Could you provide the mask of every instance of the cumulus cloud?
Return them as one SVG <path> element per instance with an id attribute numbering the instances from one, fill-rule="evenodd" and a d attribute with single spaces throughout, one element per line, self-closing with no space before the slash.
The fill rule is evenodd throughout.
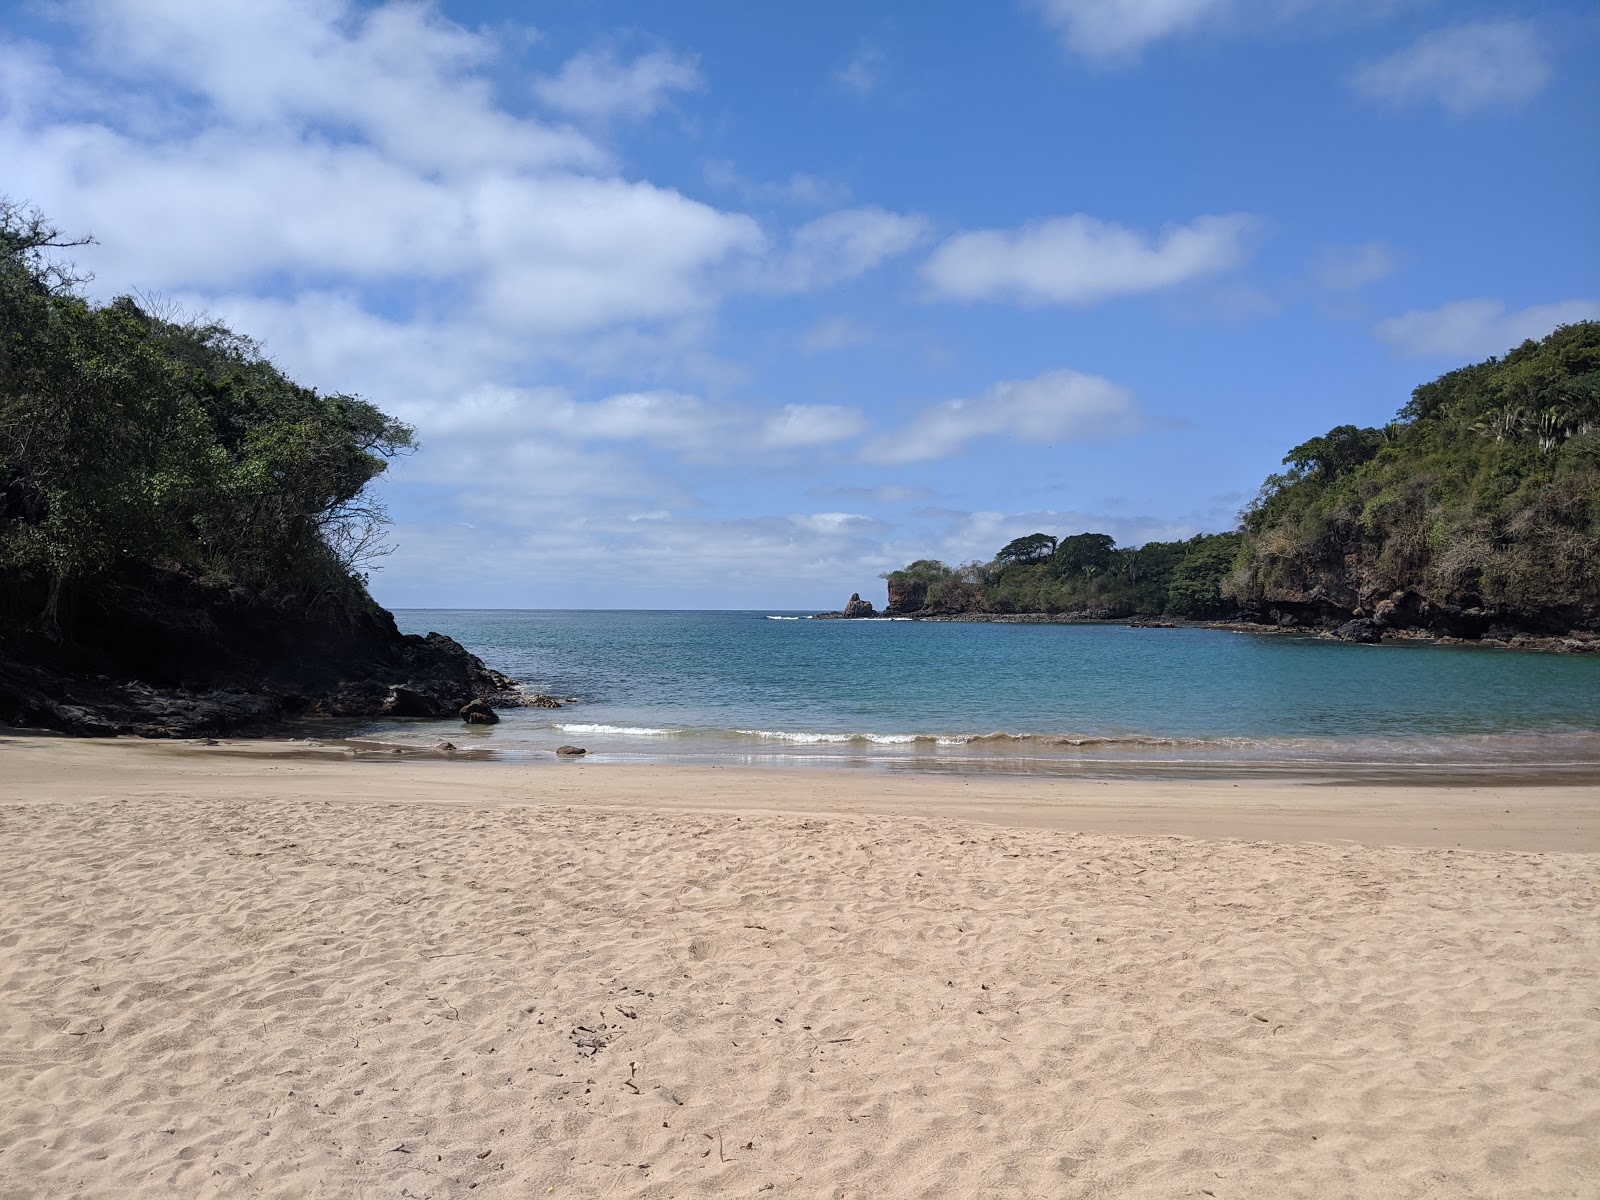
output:
<path id="1" fill-rule="evenodd" d="M 1395 268 L 1393 255 L 1384 245 L 1370 242 L 1358 245 L 1328 247 L 1313 263 L 1313 273 L 1319 284 L 1326 290 L 1334 292 L 1347 292 L 1359 290 L 1392 274 Z"/>
<path id="2" fill-rule="evenodd" d="M 986 230 L 957 234 L 941 244 L 923 266 L 922 274 L 936 297 L 965 300 L 1011 300 L 1026 304 L 1089 304 L 1112 297 L 1154 291 L 1230 270 L 1245 261 L 1247 236 L 1255 226 L 1255 219 L 1245 214 L 1199 216 L 1187 225 L 1166 227 L 1156 238 L 1082 213 L 1030 223 L 1016 230 Z"/>
<path id="3" fill-rule="evenodd" d="M 776 263 L 771 272 L 771 286 L 780 291 L 805 291 L 855 278 L 892 257 L 904 254 L 926 240 L 930 225 L 921 215 L 893 213 L 871 205 L 835 211 L 797 228 L 785 256 Z"/>
<path id="4" fill-rule="evenodd" d="M 158 16 L 129 0 L 93 0 L 76 8 L 101 75 L 99 91 L 44 92 L 0 115 L 0 159 L 8 163 L 8 188 L 39 203 L 65 228 L 91 230 L 103 241 L 96 268 L 108 287 L 220 292 L 340 283 L 353 288 L 418 285 L 510 333 L 566 334 L 703 313 L 720 298 L 714 274 L 763 250 L 767 241 L 756 222 L 664 188 L 607 174 L 608 155 L 586 137 L 500 109 L 479 70 L 496 51 L 491 39 L 442 22 L 422 6 L 390 4 L 367 10 L 267 0 L 246 7 L 170 4 Z M 149 116 L 145 95 L 161 95 L 173 110 L 169 121 Z"/>
<path id="5" fill-rule="evenodd" d="M 1544 46 L 1531 24 L 1514 20 L 1470 23 L 1428 33 L 1404 50 L 1363 67 L 1352 79 L 1356 89 L 1371 98 L 1398 103 L 1433 100 L 1457 116 L 1496 105 L 1521 104 L 1541 91 L 1551 73 Z"/>
<path id="6" fill-rule="evenodd" d="M 1060 35 L 1067 49 L 1091 58 L 1113 60 L 1130 58 L 1150 42 L 1190 30 L 1224 9 L 1226 0 L 1032 0 L 1032 6 Z"/>
<path id="7" fill-rule="evenodd" d="M 673 92 L 703 91 L 704 81 L 694 60 L 659 51 L 644 54 L 627 63 L 620 62 L 610 51 L 583 52 L 568 60 L 557 74 L 534 80 L 534 91 L 545 104 L 560 111 L 591 120 L 606 120 L 618 117 L 644 118 L 653 114 Z"/>
<path id="8" fill-rule="evenodd" d="M 1600 300 L 1578 299 L 1508 311 L 1504 303 L 1493 299 L 1472 299 L 1452 303 L 1433 310 L 1415 310 L 1381 321 L 1372 328 L 1374 334 L 1398 353 L 1412 358 L 1432 356 L 1473 359 L 1502 355 L 1528 339 L 1541 338 L 1560 325 L 1589 320 L 1600 320 Z"/>
<path id="9" fill-rule="evenodd" d="M 765 420 L 761 436 L 761 444 L 776 448 L 815 447 L 834 443 L 858 436 L 865 431 L 868 422 L 860 409 L 842 406 L 789 404 Z"/>
<path id="10" fill-rule="evenodd" d="M 869 441 L 861 450 L 864 460 L 882 463 L 903 463 L 944 458 L 959 452 L 975 438 L 1000 435 L 1035 443 L 1094 440 L 1134 433 L 1144 425 L 1144 417 L 1131 392 L 1103 378 L 1061 369 L 1026 380 L 997 382 L 978 397 L 946 401 L 923 410 L 902 428 Z"/>

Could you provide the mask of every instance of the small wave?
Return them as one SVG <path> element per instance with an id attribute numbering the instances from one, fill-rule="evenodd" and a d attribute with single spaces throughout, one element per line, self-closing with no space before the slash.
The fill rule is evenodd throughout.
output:
<path id="1" fill-rule="evenodd" d="M 796 621 L 809 618 L 797 616 L 775 615 L 767 615 L 765 619 L 779 621 Z"/>
<path id="2" fill-rule="evenodd" d="M 829 744 L 862 743 L 885 745 L 894 745 L 918 743 L 932 743 L 935 739 L 928 735 L 907 734 L 851 733 L 828 733 L 742 729 L 734 732 L 747 736 L 770 740 L 791 742 L 801 744 Z"/>
<path id="3" fill-rule="evenodd" d="M 602 734 L 643 737 L 662 737 L 674 735 L 678 730 L 648 727 L 623 727 L 605 724 L 585 723 L 557 723 L 553 727 L 564 732 L 573 733 Z"/>

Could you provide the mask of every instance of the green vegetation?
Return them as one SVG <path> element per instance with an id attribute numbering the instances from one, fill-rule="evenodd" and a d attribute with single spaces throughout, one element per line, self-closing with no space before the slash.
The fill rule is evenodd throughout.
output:
<path id="1" fill-rule="evenodd" d="M 92 588 L 95 579 L 143 568 L 175 569 L 240 585 L 290 607 L 369 605 L 359 570 L 381 552 L 385 513 L 366 490 L 390 456 L 414 447 L 413 431 L 357 397 L 322 394 L 288 380 L 248 339 L 218 324 L 165 319 L 127 296 L 98 307 L 82 298 L 73 272 L 54 257 L 68 242 L 38 214 L 0 200 L 0 568 L 6 609 L 43 597 L 43 626 L 53 628 L 64 590 Z"/>
<path id="2" fill-rule="evenodd" d="M 922 560 L 887 575 L 894 610 L 954 613 L 1081 613 L 1110 618 L 1168 614 L 1189 617 L 1221 617 L 1232 611 L 1220 588 L 1234 565 L 1241 538 L 1237 533 L 1199 535 L 1184 542 L 1151 542 L 1136 548 L 1118 548 L 1109 534 L 1085 533 L 1058 539 L 1038 532 L 1010 543 L 989 563 L 972 563 L 953 568 L 934 560 Z"/>
<path id="3" fill-rule="evenodd" d="M 1457 370 L 1417 389 L 1395 422 L 1382 429 L 1341 426 L 1292 450 L 1284 461 L 1288 471 L 1270 477 L 1243 516 L 1244 550 L 1227 590 L 1245 609 L 1323 602 L 1351 611 L 1366 611 L 1399 591 L 1436 610 L 1479 609 L 1497 612 L 1513 623 L 1568 627 L 1600 608 L 1600 323 L 1588 322 L 1561 327 L 1540 342 L 1528 341 L 1502 358 Z"/>
<path id="4" fill-rule="evenodd" d="M 1558 633 L 1600 620 L 1600 322 L 1565 325 L 1540 342 L 1528 341 L 1505 356 L 1450 373 L 1419 388 L 1395 421 L 1381 429 L 1341 425 L 1292 449 L 1243 514 L 1240 531 L 1120 549 L 1109 535 L 1088 532 L 1060 538 L 1038 532 L 1009 542 L 990 562 L 953 567 L 928 559 L 888 574 L 892 610 L 937 613 L 1081 613 L 1107 617 L 1166 614 L 1203 618 L 1238 616 L 1291 623 L 1337 623 L 1355 616 L 1473 636 L 1492 624 Z"/>

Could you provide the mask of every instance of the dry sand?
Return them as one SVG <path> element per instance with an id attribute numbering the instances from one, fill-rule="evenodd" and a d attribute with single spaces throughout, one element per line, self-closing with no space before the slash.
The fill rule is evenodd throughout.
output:
<path id="1" fill-rule="evenodd" d="M 1156 783 L 558 764 L 364 763 L 201 748 L 0 737 L 0 1197 L 416 1196 L 1590 1196 L 1600 1194 L 1600 877 L 1593 789 L 1319 787 L 1266 782 Z"/>

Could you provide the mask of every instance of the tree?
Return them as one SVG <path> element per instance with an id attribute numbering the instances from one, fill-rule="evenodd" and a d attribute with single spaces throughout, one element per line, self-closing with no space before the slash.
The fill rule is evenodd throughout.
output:
<path id="1" fill-rule="evenodd" d="M 1341 477 L 1373 458 L 1387 441 L 1383 430 L 1342 424 L 1319 438 L 1313 438 L 1291 450 L 1282 462 L 1292 467 L 1299 477 L 1315 476 L 1328 481 Z"/>
<path id="2" fill-rule="evenodd" d="M 1057 538 L 1041 533 L 1035 533 L 1012 540 L 996 554 L 996 563 L 1027 565 L 1044 561 L 1050 558 L 1057 546 Z"/>
<path id="3" fill-rule="evenodd" d="M 1112 564 L 1116 543 L 1110 535 L 1086 532 L 1061 539 L 1052 557 L 1052 565 L 1056 573 L 1064 577 L 1078 575 L 1091 578 L 1107 571 Z"/>
<path id="4" fill-rule="evenodd" d="M 35 211 L 0 201 L 0 579 L 13 590 L 48 581 L 47 624 L 52 624 L 62 587 L 142 564 L 187 567 L 286 598 L 364 595 L 351 572 L 381 552 L 385 513 L 368 489 L 391 457 L 415 447 L 414 432 L 359 397 L 323 394 L 287 379 L 250 340 L 216 323 L 182 323 L 153 316 L 128 296 L 97 307 L 76 293 L 83 276 L 52 259 L 51 250 L 84 243 L 63 236 Z"/>

